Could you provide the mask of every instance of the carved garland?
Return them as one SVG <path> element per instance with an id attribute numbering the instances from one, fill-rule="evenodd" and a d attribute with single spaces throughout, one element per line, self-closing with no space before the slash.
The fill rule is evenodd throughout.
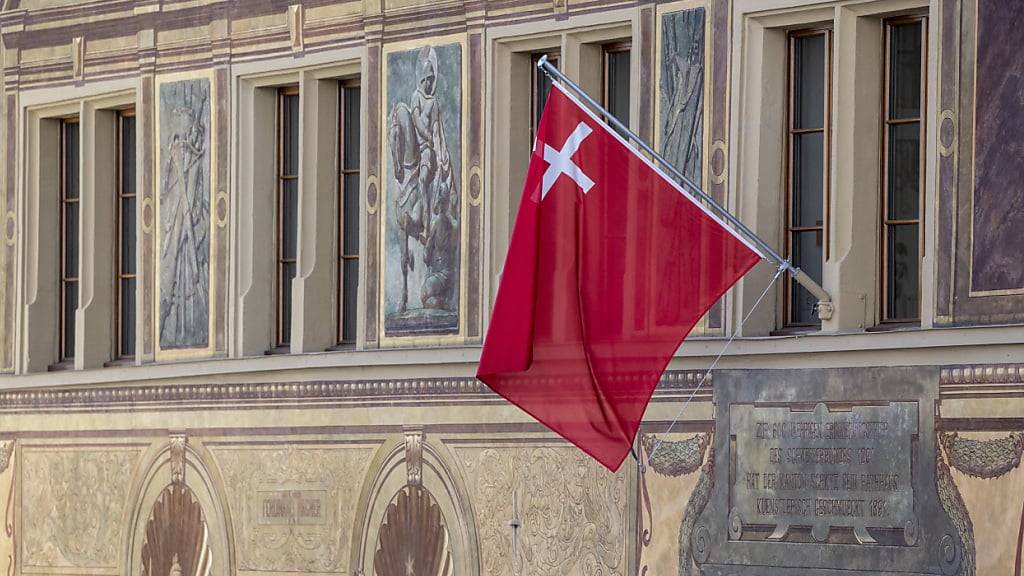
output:
<path id="1" fill-rule="evenodd" d="M 974 576 L 976 572 L 976 553 L 972 521 L 958 488 L 950 473 L 950 466 L 972 477 L 987 479 L 997 478 L 1017 468 L 1024 453 L 1024 433 L 1014 432 L 1003 438 L 988 440 L 977 440 L 962 438 L 955 432 L 939 434 L 939 443 L 948 457 L 948 465 L 941 449 L 937 448 L 936 463 L 936 483 L 941 504 L 958 531 L 964 549 L 960 575 L 965 576 Z M 954 554 L 945 545 L 940 552 L 945 555 Z M 1018 558 L 1022 552 L 1018 543 Z M 944 557 L 947 562 L 953 561 Z"/>

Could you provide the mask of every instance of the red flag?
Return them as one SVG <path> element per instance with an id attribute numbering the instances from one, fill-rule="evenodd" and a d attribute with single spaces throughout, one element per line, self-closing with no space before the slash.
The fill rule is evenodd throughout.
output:
<path id="1" fill-rule="evenodd" d="M 720 297 L 761 258 L 756 250 L 697 202 L 556 83 L 545 106 L 477 375 L 492 389 L 614 471 L 629 452 L 649 400 L 667 364 L 693 326 Z"/>

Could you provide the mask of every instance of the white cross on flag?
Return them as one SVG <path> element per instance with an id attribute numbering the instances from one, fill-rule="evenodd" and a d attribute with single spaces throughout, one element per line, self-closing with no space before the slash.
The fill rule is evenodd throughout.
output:
<path id="1" fill-rule="evenodd" d="M 651 394 L 673 354 L 698 320 L 761 257 L 755 249 L 694 200 L 556 83 L 544 110 L 477 375 L 494 390 L 615 471 L 630 450 Z"/>

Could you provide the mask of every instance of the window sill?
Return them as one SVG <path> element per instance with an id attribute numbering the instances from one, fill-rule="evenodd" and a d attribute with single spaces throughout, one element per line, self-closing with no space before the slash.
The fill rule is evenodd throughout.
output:
<path id="1" fill-rule="evenodd" d="M 133 355 L 132 357 L 121 357 L 110 361 L 105 363 L 103 367 L 130 367 L 136 365 L 136 359 Z"/>
<path id="2" fill-rule="evenodd" d="M 865 331 L 870 333 L 875 332 L 887 332 L 904 331 L 917 330 L 921 329 L 921 325 L 920 321 L 915 321 L 911 322 L 890 322 L 882 323 L 878 325 L 866 328 Z"/>
<path id="3" fill-rule="evenodd" d="M 815 334 L 821 333 L 822 329 L 821 325 L 809 325 L 805 326 L 789 326 L 784 328 L 771 331 L 769 336 L 795 336 Z"/>
<path id="4" fill-rule="evenodd" d="M 268 356 L 287 355 L 291 354 L 290 345 L 279 345 L 264 352 L 264 355 Z"/>
<path id="5" fill-rule="evenodd" d="M 53 372 L 74 371 L 74 359 L 67 359 L 52 365 L 48 366 L 47 372 Z"/>
<path id="6" fill-rule="evenodd" d="M 345 343 L 340 343 L 326 349 L 325 352 L 347 352 L 356 351 L 357 347 L 355 342 L 343 342 Z"/>

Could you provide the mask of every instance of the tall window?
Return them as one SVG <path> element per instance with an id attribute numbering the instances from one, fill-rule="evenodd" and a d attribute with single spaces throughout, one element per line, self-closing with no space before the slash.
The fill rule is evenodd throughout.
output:
<path id="1" fill-rule="evenodd" d="M 924 156 L 921 144 L 923 133 L 922 111 L 924 102 L 924 22 L 924 18 L 903 18 L 886 21 L 886 66 L 884 146 L 883 164 L 882 281 L 883 285 L 882 322 L 912 322 L 920 319 L 920 265 L 922 254 L 920 205 L 923 189 L 922 180 Z"/>
<path id="2" fill-rule="evenodd" d="M 339 112 L 339 199 L 338 280 L 339 326 L 338 341 L 343 344 L 354 344 L 356 340 L 359 259 L 360 171 L 360 85 L 350 82 L 341 82 L 339 86 L 340 105 Z"/>
<path id="3" fill-rule="evenodd" d="M 792 33 L 789 40 L 789 113 L 787 137 L 788 143 L 788 205 L 786 223 L 786 237 L 789 256 L 793 264 L 801 269 L 817 282 L 821 283 L 823 263 L 828 256 L 826 239 L 829 167 L 828 158 L 831 31 L 820 30 Z M 820 323 L 815 314 L 816 297 L 789 277 L 787 284 L 786 324 L 790 326 L 813 326 Z"/>
<path id="4" fill-rule="evenodd" d="M 79 124 L 77 119 L 69 119 L 61 121 L 60 164 L 61 216 L 61 275 L 59 356 L 61 361 L 73 359 L 75 354 L 75 316 L 78 305 L 79 287 L 79 213 L 80 203 L 79 140 Z"/>
<path id="5" fill-rule="evenodd" d="M 277 237 L 277 345 L 286 346 L 290 344 L 291 327 L 292 281 L 296 273 L 298 190 L 299 106 L 299 93 L 297 87 L 286 87 L 278 90 L 277 144 L 278 152 Z"/>
<path id="6" fill-rule="evenodd" d="M 558 51 L 543 53 L 532 54 L 531 63 L 531 119 L 530 146 L 533 146 L 542 113 L 552 86 L 553 82 L 546 72 L 537 67 L 538 62 L 546 54 L 549 61 L 555 68 L 559 67 L 560 56 Z"/>
<path id="7" fill-rule="evenodd" d="M 118 355 L 123 358 L 129 358 L 135 356 L 136 252 L 136 193 L 135 180 L 136 176 L 135 153 L 135 116 L 133 111 L 123 111 L 118 116 L 118 192 L 117 293 L 117 343 Z"/>
<path id="8" fill-rule="evenodd" d="M 603 105 L 608 111 L 625 125 L 629 125 L 630 91 L 630 42 L 619 42 L 603 46 Z"/>

